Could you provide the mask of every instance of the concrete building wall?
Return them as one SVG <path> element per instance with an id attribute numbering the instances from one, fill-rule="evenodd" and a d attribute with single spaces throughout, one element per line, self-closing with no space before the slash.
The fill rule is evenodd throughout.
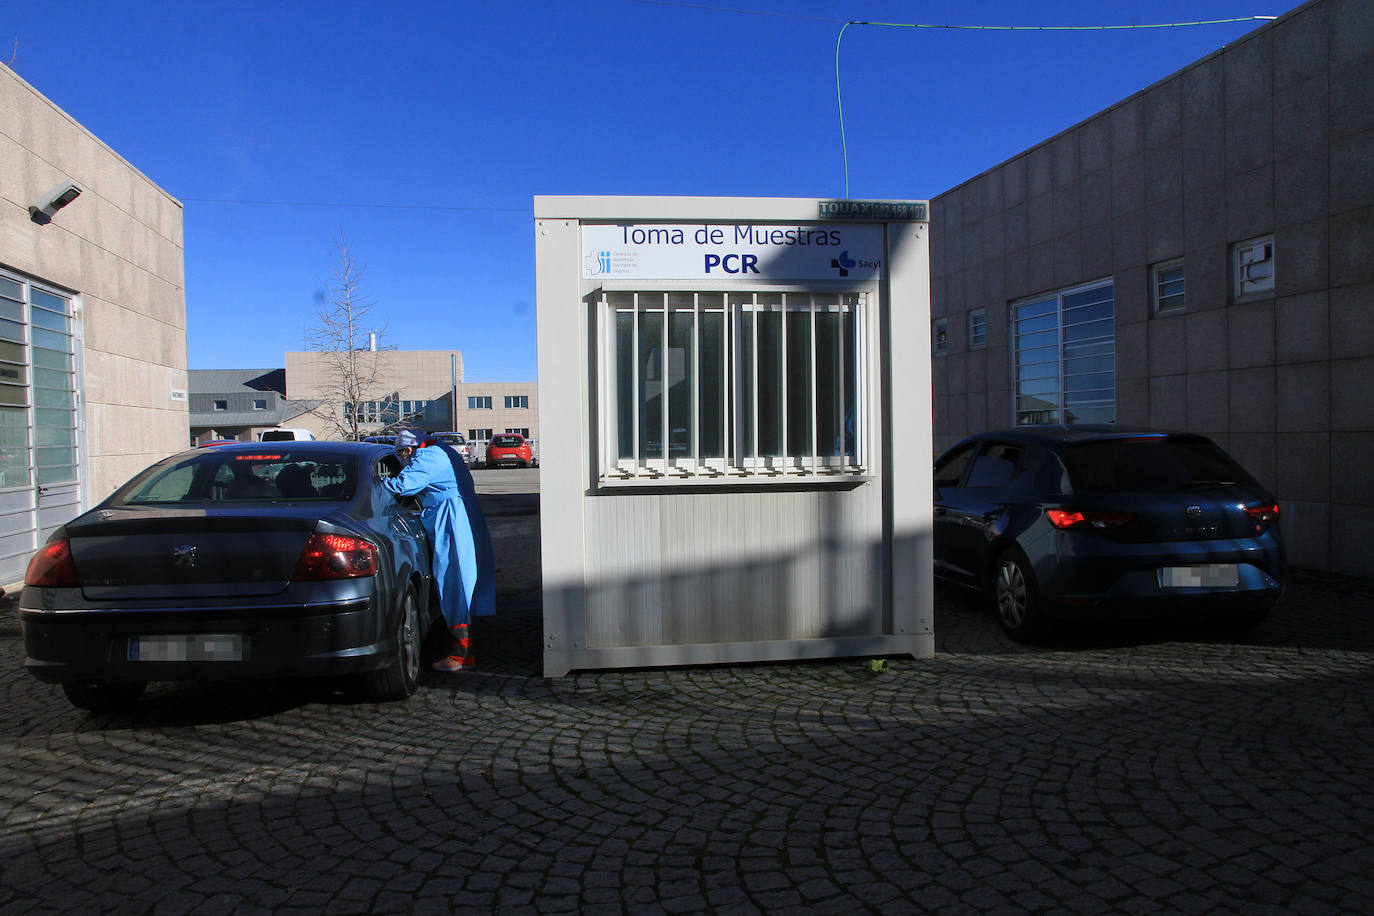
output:
<path id="1" fill-rule="evenodd" d="M 1374 559 L 1359 536 L 1374 500 L 1374 401 L 1367 392 L 1374 379 L 1374 105 L 1374 16 L 1367 0 L 1315 0 L 932 201 L 932 316 L 948 320 L 948 354 L 933 359 L 935 446 L 941 449 L 967 433 L 1012 423 L 1010 307 L 1023 298 L 1105 278 L 1114 281 L 1117 423 L 1187 429 L 1214 437 L 1278 496 L 1291 564 L 1374 577 Z M 1269 294 L 1240 298 L 1233 294 L 1235 244 L 1270 235 L 1274 244 L 1274 290 Z M 1151 267 L 1181 258 L 1186 272 L 1186 308 L 1158 315 L 1152 308 Z M 987 346 L 972 350 L 966 337 L 969 311 L 986 308 Z"/>
<path id="2" fill-rule="evenodd" d="M 78 446 L 83 507 L 99 500 L 144 466 L 187 445 L 187 369 L 182 206 L 174 199 L 8 68 L 0 65 L 0 266 L 30 280 L 72 293 L 77 334 L 80 436 Z M 28 209 L 43 192 L 65 180 L 76 184 L 82 193 L 44 226 L 32 221 Z"/>
<path id="3" fill-rule="evenodd" d="M 424 351 L 420 350 L 359 350 L 358 355 L 362 368 L 374 359 L 377 371 L 376 400 L 398 391 L 405 399 L 435 399 L 450 394 L 453 377 L 453 362 L 456 358 L 456 381 L 463 382 L 463 364 L 461 350 Z M 326 397 L 331 394 L 336 381 L 332 374 L 325 354 L 310 351 L 286 353 L 286 397 L 293 400 L 305 400 Z"/>
<path id="4" fill-rule="evenodd" d="M 468 436 L 470 430 L 491 429 L 495 435 L 510 429 L 528 429 L 530 438 L 539 438 L 538 382 L 525 382 L 470 382 L 459 385 L 457 411 L 454 429 Z M 492 407 L 488 408 L 468 407 L 470 398 L 490 398 Z M 528 407 L 506 406 L 506 398 L 524 398 Z"/>
<path id="5" fill-rule="evenodd" d="M 399 400 L 441 401 L 446 405 L 452 393 L 455 361 L 457 382 L 461 384 L 463 377 L 462 353 L 456 350 L 425 351 L 409 350 L 359 350 L 358 355 L 360 377 L 375 364 L 377 381 L 364 401 L 380 401 L 394 395 Z M 331 369 L 328 355 L 310 351 L 286 352 L 286 397 L 295 401 L 333 401 L 338 379 Z M 329 436 L 328 424 L 321 421 L 318 430 Z M 315 430 L 315 425 L 303 424 Z"/>

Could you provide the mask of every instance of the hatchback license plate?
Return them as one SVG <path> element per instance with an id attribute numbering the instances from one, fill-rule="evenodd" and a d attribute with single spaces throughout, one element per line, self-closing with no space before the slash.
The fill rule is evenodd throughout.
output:
<path id="1" fill-rule="evenodd" d="M 128 641 L 128 661 L 167 662 L 202 661 L 210 662 L 231 661 L 242 661 L 246 658 L 247 638 L 244 634 L 191 634 L 187 635 L 160 635 L 131 637 Z"/>
<path id="2" fill-rule="evenodd" d="M 1210 564 L 1193 566 L 1163 567 L 1158 571 L 1160 588 L 1212 588 L 1235 587 L 1239 581 L 1237 564 Z"/>

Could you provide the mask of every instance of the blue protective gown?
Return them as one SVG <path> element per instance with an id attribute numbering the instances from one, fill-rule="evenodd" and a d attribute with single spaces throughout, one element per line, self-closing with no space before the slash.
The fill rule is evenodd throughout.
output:
<path id="1" fill-rule="evenodd" d="M 474 511 L 480 518 L 480 508 L 468 473 L 465 494 L 447 454 L 441 448 L 418 448 L 411 460 L 396 477 L 384 479 L 382 483 L 389 490 L 400 495 L 417 495 L 422 505 L 421 520 L 429 537 L 433 551 L 433 570 L 442 612 L 448 626 L 467 625 L 473 613 L 494 614 L 494 588 L 490 589 L 491 599 L 477 594 L 479 580 L 491 580 L 490 543 L 483 520 L 482 531 L 486 545 L 488 574 L 483 577 L 479 568 L 478 550 L 471 518 Z"/>
<path id="2" fill-rule="evenodd" d="M 489 530 L 482 512 L 480 500 L 476 493 L 474 480 L 466 463 L 456 450 L 441 441 L 433 446 L 441 449 L 448 457 L 454 473 L 473 537 L 477 563 L 477 579 L 470 601 L 471 614 L 482 616 L 495 614 L 494 552 Z"/>

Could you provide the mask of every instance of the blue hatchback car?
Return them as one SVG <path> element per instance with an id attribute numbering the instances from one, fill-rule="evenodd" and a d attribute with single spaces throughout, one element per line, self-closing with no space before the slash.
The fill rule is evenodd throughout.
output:
<path id="1" fill-rule="evenodd" d="M 936 576 L 990 593 L 1003 631 L 1016 640 L 1033 639 L 1059 620 L 1179 614 L 1210 617 L 1240 627 L 1258 623 L 1283 593 L 1284 554 L 1275 499 L 1220 447 L 1202 435 L 1111 427 L 1030 426 L 978 434 L 958 442 L 935 461 L 934 472 L 934 559 Z"/>

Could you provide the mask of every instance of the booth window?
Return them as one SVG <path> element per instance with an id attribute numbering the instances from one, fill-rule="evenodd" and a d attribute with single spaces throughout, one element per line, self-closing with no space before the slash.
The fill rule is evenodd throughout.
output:
<path id="1" fill-rule="evenodd" d="M 602 479 L 799 477 L 862 473 L 866 460 L 867 294 L 804 292 L 648 292 L 608 291 L 601 293 L 604 339 L 602 419 Z"/>
<path id="2" fill-rule="evenodd" d="M 1114 288 L 1109 282 L 1067 290 L 1012 305 L 1011 316 L 1015 385 L 1014 417 L 1016 425 L 1056 423 L 1115 424 L 1115 353 Z"/>

